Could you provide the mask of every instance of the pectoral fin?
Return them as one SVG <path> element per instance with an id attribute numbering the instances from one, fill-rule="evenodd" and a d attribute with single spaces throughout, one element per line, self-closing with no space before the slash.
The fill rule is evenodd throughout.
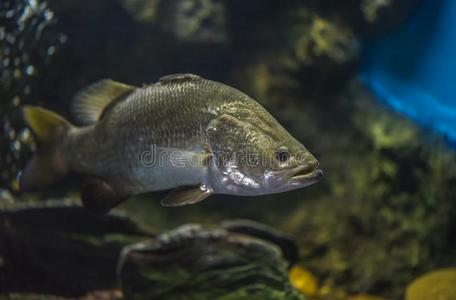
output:
<path id="1" fill-rule="evenodd" d="M 81 199 L 84 207 L 93 212 L 102 214 L 108 212 L 112 208 L 118 205 L 125 198 L 118 195 L 112 186 L 104 180 L 96 178 L 89 178 L 86 182 L 81 193 Z"/>
<path id="2" fill-rule="evenodd" d="M 163 199 L 161 201 L 162 206 L 180 206 L 193 204 L 201 201 L 213 193 L 211 189 L 203 185 L 198 186 L 184 187 L 179 188 L 172 192 L 167 196 Z"/>

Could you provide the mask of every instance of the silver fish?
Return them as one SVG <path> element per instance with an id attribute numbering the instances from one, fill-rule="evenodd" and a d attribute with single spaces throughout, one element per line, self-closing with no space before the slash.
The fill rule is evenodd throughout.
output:
<path id="1" fill-rule="evenodd" d="M 37 138 L 38 150 L 20 176 L 20 185 L 22 190 L 33 190 L 54 184 L 69 174 L 78 174 L 87 180 L 81 194 L 83 204 L 94 211 L 105 212 L 131 195 L 163 190 L 175 189 L 160 202 L 167 207 L 197 203 L 212 194 L 226 194 L 250 196 L 284 192 L 308 186 L 320 180 L 323 173 L 318 168 L 318 162 L 301 143 L 294 138 L 257 102 L 235 88 L 191 74 L 177 74 L 162 77 L 157 83 L 139 88 L 108 80 L 102 80 L 84 89 L 75 96 L 73 111 L 76 119 L 82 126 L 74 126 L 57 114 L 39 107 L 27 106 L 23 108 L 25 119 Z"/>

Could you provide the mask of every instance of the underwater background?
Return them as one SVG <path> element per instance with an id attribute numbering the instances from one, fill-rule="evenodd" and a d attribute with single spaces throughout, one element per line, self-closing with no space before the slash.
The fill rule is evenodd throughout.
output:
<path id="1" fill-rule="evenodd" d="M 451 0 L 301 0 L 272 1 L 258 0 L 102 0 L 90 2 L 71 0 L 1 0 L 0 11 L 0 299 L 359 299 L 456 299 L 456 108 L 454 76 L 456 71 L 455 2 Z M 79 191 L 63 185 L 47 192 L 30 194 L 19 191 L 17 175 L 35 149 L 33 137 L 20 116 L 20 107 L 26 104 L 40 105 L 72 119 L 69 107 L 75 92 L 103 77 L 139 86 L 157 81 L 159 77 L 175 73 L 192 73 L 239 88 L 265 106 L 280 123 L 318 158 L 326 178 L 311 187 L 286 193 L 251 198 L 219 195 L 196 205 L 167 209 L 159 204 L 162 193 L 133 197 L 107 215 L 94 215 L 80 207 Z"/>

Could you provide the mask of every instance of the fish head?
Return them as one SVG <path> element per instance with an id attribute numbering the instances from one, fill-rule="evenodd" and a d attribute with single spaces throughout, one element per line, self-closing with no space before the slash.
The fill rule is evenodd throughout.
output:
<path id="1" fill-rule="evenodd" d="M 241 195 L 262 195 L 288 191 L 308 186 L 320 180 L 324 173 L 318 169 L 319 162 L 305 147 L 294 138 L 269 115 L 266 121 L 256 117 L 245 120 L 229 115 L 221 116 L 209 126 L 207 131 L 211 150 L 213 154 L 213 165 L 211 169 L 211 184 L 216 192 Z"/>

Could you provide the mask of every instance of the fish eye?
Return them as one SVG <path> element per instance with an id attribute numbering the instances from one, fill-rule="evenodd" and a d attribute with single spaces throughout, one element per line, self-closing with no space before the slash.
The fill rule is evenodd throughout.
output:
<path id="1" fill-rule="evenodd" d="M 290 157 L 290 153 L 289 155 L 288 149 L 284 148 L 279 148 L 281 149 L 277 150 L 275 155 L 277 160 L 282 163 L 287 162 Z"/>

